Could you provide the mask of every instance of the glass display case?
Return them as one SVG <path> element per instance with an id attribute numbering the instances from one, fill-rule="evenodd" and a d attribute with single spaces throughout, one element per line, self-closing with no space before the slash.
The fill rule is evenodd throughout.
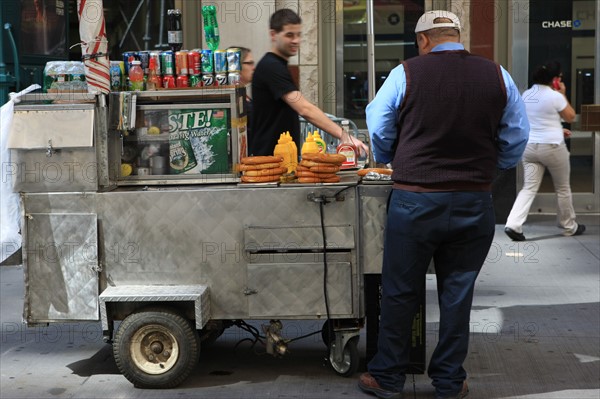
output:
<path id="1" fill-rule="evenodd" d="M 113 120 L 111 124 L 111 133 L 118 139 L 119 145 L 114 148 L 113 158 L 118 160 L 119 164 L 114 164 L 120 171 L 117 185 L 226 183 L 238 181 L 238 175 L 233 166 L 247 153 L 247 120 L 245 106 L 245 87 L 226 87 L 188 90 L 164 90 L 148 92 L 137 92 L 133 94 L 135 98 L 131 104 L 130 123 L 128 128 L 115 127 L 120 123 Z M 123 118 L 123 106 L 120 113 L 113 113 L 112 119 Z M 110 101 L 118 101 L 119 92 Z"/>

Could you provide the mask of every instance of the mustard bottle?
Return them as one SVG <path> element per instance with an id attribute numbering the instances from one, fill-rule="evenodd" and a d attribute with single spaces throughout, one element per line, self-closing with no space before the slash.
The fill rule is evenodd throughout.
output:
<path id="1" fill-rule="evenodd" d="M 302 147 L 301 153 L 302 155 L 308 153 L 317 153 L 319 152 L 319 148 L 317 144 L 314 140 L 313 135 L 309 132 L 307 135 L 305 142 Z"/>
<path id="2" fill-rule="evenodd" d="M 326 152 L 327 147 L 325 142 L 320 135 L 318 131 L 315 131 L 313 135 L 313 139 L 314 141 L 317 145 L 319 149 L 318 153 L 326 153 L 327 151 Z"/>
<path id="3" fill-rule="evenodd" d="M 286 142 L 285 133 L 281 133 L 281 134 L 275 147 L 273 154 L 275 156 L 280 156 L 283 160 L 281 166 L 289 169 L 289 166 L 291 161 L 287 143 Z"/>
<path id="4" fill-rule="evenodd" d="M 288 173 L 296 172 L 297 167 L 298 163 L 298 151 L 297 146 L 293 139 L 288 131 L 286 134 L 286 142 L 289 148 L 289 150 L 291 154 L 291 161 L 290 168 L 288 168 Z"/>

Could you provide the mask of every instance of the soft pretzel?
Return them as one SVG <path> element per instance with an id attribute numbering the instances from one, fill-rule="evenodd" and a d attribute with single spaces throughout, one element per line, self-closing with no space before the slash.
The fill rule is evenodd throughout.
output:
<path id="1" fill-rule="evenodd" d="M 346 156 L 342 154 L 317 153 L 316 153 L 306 153 L 302 154 L 302 158 L 307 160 L 322 163 L 326 163 L 337 164 L 339 165 L 346 161 Z"/>
<path id="2" fill-rule="evenodd" d="M 252 170 L 244 171 L 243 174 L 245 176 L 269 176 L 280 175 L 288 171 L 286 167 L 278 167 L 276 168 L 268 169 Z"/>
<path id="3" fill-rule="evenodd" d="M 281 175 L 273 175 L 269 176 L 243 176 L 241 177 L 241 181 L 245 183 L 256 183 L 275 182 L 279 182 L 280 178 Z"/>
<path id="4" fill-rule="evenodd" d="M 337 165 L 333 164 L 323 164 L 321 163 L 317 165 L 310 167 L 310 171 L 313 172 L 320 173 L 318 172 L 327 173 L 334 173 L 338 172 L 340 168 Z"/>
<path id="5" fill-rule="evenodd" d="M 250 157 L 245 157 L 241 159 L 241 163 L 244 164 L 249 165 L 253 165 L 269 163 L 273 163 L 277 162 L 278 163 L 283 161 L 283 158 L 279 156 L 248 156 Z"/>
<path id="6" fill-rule="evenodd" d="M 335 183 L 340 181 L 340 177 L 336 175 L 333 177 L 328 178 L 322 179 L 324 178 L 306 177 L 299 177 L 298 180 L 299 183 Z"/>
<path id="7" fill-rule="evenodd" d="M 336 174 L 332 173 L 317 173 L 310 171 L 298 171 L 297 169 L 296 175 L 300 177 L 310 177 L 324 179 L 328 178 L 332 178 L 336 176 Z"/>
<path id="8" fill-rule="evenodd" d="M 269 169 L 276 168 L 281 166 L 281 162 L 272 162 L 274 163 L 252 164 L 240 164 L 236 166 L 236 170 L 239 171 L 249 171 L 254 170 Z"/>
<path id="9" fill-rule="evenodd" d="M 370 172 L 373 172 L 381 174 L 390 175 L 392 174 L 392 169 L 382 168 L 364 168 L 357 171 L 358 176 L 364 176 Z"/>

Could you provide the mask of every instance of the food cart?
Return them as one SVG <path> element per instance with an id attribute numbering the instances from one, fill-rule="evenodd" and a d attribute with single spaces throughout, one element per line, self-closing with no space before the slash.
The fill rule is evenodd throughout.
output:
<path id="1" fill-rule="evenodd" d="M 281 336 L 282 320 L 323 320 L 322 336 L 329 349 L 329 361 L 335 372 L 346 377 L 357 371 L 359 360 L 357 344 L 365 316 L 363 275 L 380 273 L 383 244 L 383 227 L 390 182 L 361 182 L 354 171 L 344 172 L 339 183 L 312 184 L 284 183 L 242 184 L 234 167 L 246 153 L 246 119 L 243 87 L 214 88 L 102 94 L 65 93 L 24 95 L 16 107 L 8 144 L 12 154 L 13 189 L 21 193 L 24 277 L 25 281 L 24 319 L 29 326 L 60 322 L 101 321 L 105 341 L 111 343 L 118 369 L 138 388 L 170 388 L 182 382 L 197 364 L 201 345 L 217 338 L 228 327 L 242 320 L 272 320 L 262 328 L 268 353 L 285 355 L 288 342 Z"/>

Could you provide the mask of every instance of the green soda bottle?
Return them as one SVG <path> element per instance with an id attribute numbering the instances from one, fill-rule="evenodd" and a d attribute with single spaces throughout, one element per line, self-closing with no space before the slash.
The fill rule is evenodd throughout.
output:
<path id="1" fill-rule="evenodd" d="M 202 11 L 203 21 L 204 26 L 205 38 L 208 48 L 213 51 L 217 50 L 219 46 L 220 40 L 219 30 L 218 25 L 216 14 L 216 7 L 213 5 L 207 5 L 202 7 Z"/>

